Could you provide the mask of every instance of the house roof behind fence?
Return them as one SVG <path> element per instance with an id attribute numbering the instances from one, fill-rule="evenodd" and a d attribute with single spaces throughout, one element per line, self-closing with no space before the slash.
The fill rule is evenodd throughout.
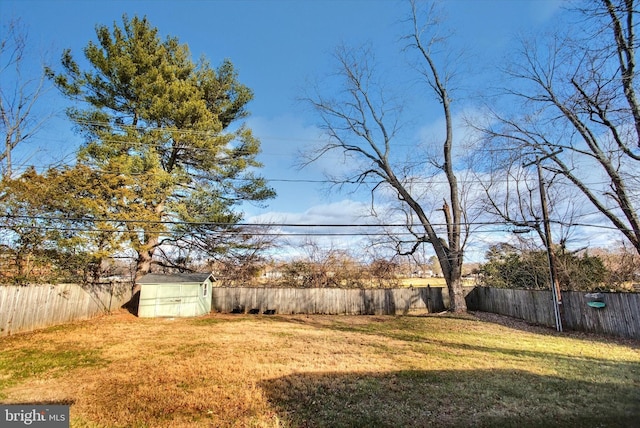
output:
<path id="1" fill-rule="evenodd" d="M 202 283 L 208 279 L 211 273 L 189 273 L 167 274 L 158 274 L 152 273 L 144 276 L 137 281 L 138 284 L 157 284 L 180 283 Z"/>

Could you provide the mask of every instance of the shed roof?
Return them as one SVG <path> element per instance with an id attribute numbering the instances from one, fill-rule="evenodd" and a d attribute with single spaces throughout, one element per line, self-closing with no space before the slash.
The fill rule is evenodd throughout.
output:
<path id="1" fill-rule="evenodd" d="M 180 283 L 203 283 L 212 273 L 189 273 L 167 274 L 156 274 L 152 273 L 144 276 L 137 281 L 138 284 L 157 284 Z"/>

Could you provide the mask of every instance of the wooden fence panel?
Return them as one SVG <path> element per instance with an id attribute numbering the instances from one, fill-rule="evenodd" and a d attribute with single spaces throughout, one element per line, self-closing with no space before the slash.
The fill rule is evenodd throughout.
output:
<path id="1" fill-rule="evenodd" d="M 131 296 L 129 284 L 120 283 L 118 284 L 102 284 L 90 290 L 86 290 L 77 285 L 71 284 L 28 286 L 21 287 L 15 286 L 0 286 L 0 336 L 4 336 L 60 324 L 76 320 L 87 319 L 120 307 L 127 302 Z"/>
<path id="2" fill-rule="evenodd" d="M 6 326 L 11 324 L 13 320 L 14 313 L 16 305 L 14 303 L 17 298 L 18 291 L 20 290 L 16 287 L 0 287 L 0 334 L 4 335 L 8 334 Z"/>
<path id="3" fill-rule="evenodd" d="M 394 315 L 420 311 L 424 313 L 444 311 L 447 297 L 442 288 L 421 288 L 381 289 L 217 288 L 212 289 L 212 310 L 219 312 L 247 312 L 253 309 L 261 313 L 269 309 L 283 314 L 377 314 Z M 76 285 L 63 284 L 25 287 L 0 286 L 0 336 L 36 329 L 80 319 L 86 319 L 119 307 L 130 299 L 129 287 L 123 283 L 116 287 L 107 286 L 87 291 Z M 596 309 L 587 305 L 584 292 L 563 292 L 564 328 L 568 330 L 584 331 L 640 339 L 640 293 L 603 293 L 604 308 Z M 468 309 L 502 314 L 522 319 L 532 323 L 555 327 L 555 321 L 550 291 L 541 290 L 521 290 L 474 287 L 466 290 Z"/>
<path id="4" fill-rule="evenodd" d="M 438 312 L 445 310 L 442 295 L 442 288 L 374 289 L 303 288 L 230 288 L 222 287 L 212 289 L 212 311 L 228 313 L 233 312 L 247 312 L 251 311 L 263 313 L 267 310 L 272 310 L 281 314 L 348 314 L 352 315 L 363 314 L 405 314 L 411 311 Z"/>
<path id="5" fill-rule="evenodd" d="M 588 306 L 584 292 L 562 292 L 564 329 L 571 330 L 598 333 L 623 337 L 640 339 L 640 293 L 602 293 L 605 307 L 598 309 Z M 467 304 L 469 309 L 505 315 L 525 320 L 532 323 L 551 327 L 555 327 L 555 319 L 551 291 L 543 290 L 526 290 L 504 289 L 485 287 L 477 287 L 467 295 Z"/>
<path id="6" fill-rule="evenodd" d="M 565 323 L 569 329 L 594 332 L 632 338 L 640 338 L 640 293 L 602 293 L 602 301 L 607 305 L 603 308 L 593 308 L 587 305 L 587 300 L 584 293 L 576 292 L 563 292 L 563 300 L 565 308 Z"/>

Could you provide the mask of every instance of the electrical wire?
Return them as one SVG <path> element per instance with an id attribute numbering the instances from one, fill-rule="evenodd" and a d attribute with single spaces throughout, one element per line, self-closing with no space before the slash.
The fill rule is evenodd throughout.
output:
<path id="1" fill-rule="evenodd" d="M 157 225 L 161 224 L 172 225 L 182 225 L 199 226 L 197 225 L 228 227 L 228 226 L 249 227 L 330 227 L 334 228 L 349 227 L 376 227 L 380 228 L 385 227 L 422 227 L 422 223 L 414 223 L 410 224 L 404 223 L 313 223 L 256 223 L 240 222 L 236 223 L 226 222 L 197 222 L 169 220 L 150 220 L 106 218 L 66 217 L 54 217 L 38 215 L 22 215 L 0 214 L 0 218 L 17 218 L 29 220 L 55 221 L 66 222 L 102 222 L 137 223 L 151 225 Z M 476 221 L 460 223 L 462 227 L 500 225 L 512 225 L 512 222 L 501 220 L 503 221 Z M 578 225 L 576 224 L 566 224 L 560 221 L 551 220 L 551 223 L 561 225 Z M 430 223 L 435 227 L 446 227 L 447 223 Z M 598 225 L 580 224 L 582 226 L 596 226 Z"/>
<path id="2" fill-rule="evenodd" d="M 410 225 L 402 224 L 302 224 L 280 223 L 223 223 L 201 222 L 133 220 L 129 219 L 113 219 L 59 218 L 40 216 L 22 216 L 0 215 L 0 218 L 21 218 L 25 220 L 57 222 L 82 222 L 133 223 L 143 226 L 164 225 L 184 226 L 233 227 L 249 228 L 253 227 L 286 228 L 343 228 L 348 227 L 352 228 L 375 227 L 380 228 L 387 227 L 392 228 L 423 227 L 419 224 Z M 326 184 L 379 184 L 372 181 L 346 181 L 311 179 L 263 178 L 268 183 L 303 183 Z M 167 129 L 148 126 L 142 127 L 135 127 L 118 125 L 120 128 L 146 132 L 163 132 L 173 135 L 177 134 L 186 135 L 210 135 L 211 131 Z M 289 236 L 371 236 L 380 234 L 366 232 L 352 233 L 318 232 L 310 233 L 288 233 L 260 232 L 264 236 L 285 234 Z M 596 228 L 604 230 L 619 230 L 615 227 L 599 224 L 552 221 L 554 225 Z M 472 222 L 461 225 L 465 227 L 482 227 L 491 225 L 512 226 L 512 223 L 504 221 Z M 149 146 L 164 148 L 161 144 L 149 144 L 138 141 L 130 141 L 113 139 L 106 142 Z M 110 229 L 68 228 L 59 228 L 60 231 L 95 232 L 110 232 Z M 447 181 L 429 180 L 414 180 L 411 184 L 447 184 Z M 107 122 L 79 121 L 85 125 L 104 126 L 114 126 Z M 93 172 L 108 174 L 121 174 L 121 171 L 108 171 L 92 168 Z M 180 150 L 214 150 L 213 148 L 181 147 Z M 322 140 L 318 140 L 291 138 L 290 140 L 313 142 L 327 142 Z M 585 183 L 590 186 L 610 184 L 607 181 Z M 470 184 L 478 181 L 472 179 L 458 181 L 463 184 Z M 157 173 L 143 172 L 129 175 L 135 176 L 142 175 L 153 175 Z M 250 181 L 250 178 L 232 178 L 231 181 Z M 284 140 L 280 137 L 262 137 L 262 139 Z M 433 227 L 447 227 L 442 223 L 435 223 Z M 504 228 L 496 231 L 502 233 L 511 231 Z M 114 228 L 112 232 L 126 232 Z M 499 182 L 506 182 L 510 180 L 493 180 Z M 27 224 L 19 227 L 32 227 Z M 228 136 L 233 136 L 233 132 L 229 132 Z M 34 228 L 43 227 L 34 224 Z M 583 214 L 582 218 L 591 214 Z M 163 228 L 162 233 L 166 232 Z"/>
<path id="3" fill-rule="evenodd" d="M 411 231 L 398 231 L 382 230 L 373 232 L 367 231 L 350 232 L 320 231 L 291 232 L 285 230 L 273 231 L 277 228 L 304 228 L 308 229 L 337 228 L 375 228 L 380 229 L 385 228 L 406 229 L 410 227 L 421 228 L 422 224 L 413 224 L 409 225 L 400 223 L 384 224 L 351 223 L 323 224 L 277 223 L 249 223 L 243 222 L 235 223 L 211 222 L 158 221 L 127 219 L 104 219 L 70 218 L 20 215 L 14 216 L 0 214 L 0 218 L 47 222 L 59 222 L 63 224 L 55 226 L 40 224 L 23 224 L 1 225 L 0 229 L 10 230 L 21 229 L 66 232 L 97 233 L 113 233 L 126 234 L 143 232 L 148 233 L 165 234 L 178 233 L 161 227 L 153 229 L 153 226 L 173 225 L 171 226 L 218 227 L 222 229 L 214 231 L 209 230 L 202 232 L 217 233 L 227 235 L 278 236 L 294 237 L 299 236 L 328 236 L 356 237 L 393 235 L 398 236 L 416 236 Z M 505 221 L 492 221 L 490 222 L 471 222 L 460 225 L 466 229 L 475 227 L 474 233 L 513 233 L 513 224 Z M 140 230 L 130 230 L 114 228 L 84 227 L 76 227 L 64 226 L 64 222 L 79 223 L 97 223 L 95 222 L 134 224 L 141 228 Z M 604 225 L 580 223 L 566 224 L 555 220 L 550 223 L 566 226 L 588 227 L 606 230 L 617 231 L 617 227 Z M 441 223 L 431 224 L 435 228 L 445 228 L 447 224 Z M 257 227 L 263 230 L 250 230 Z"/>
<path id="4" fill-rule="evenodd" d="M 379 183 L 378 181 L 337 179 L 333 180 L 325 179 L 305 179 L 283 178 L 276 178 L 258 177 L 268 183 L 291 183 L 314 184 L 368 184 L 375 185 Z M 422 185 L 446 185 L 449 183 L 445 180 L 417 180 L 411 179 L 409 184 Z M 144 171 L 146 172 L 127 173 L 127 175 L 135 177 L 138 176 L 152 177 L 157 175 L 166 174 L 166 172 L 162 171 L 155 172 L 151 171 Z M 105 169 L 89 168 L 89 171 L 95 173 L 119 175 L 124 173 L 122 171 Z M 462 180 L 458 178 L 457 182 L 462 185 L 477 184 L 479 180 L 475 179 Z M 584 182 L 586 186 L 608 185 L 611 182 L 605 181 Z M 252 181 L 252 178 L 241 178 L 235 177 L 233 178 L 224 178 L 229 181 L 244 182 Z M 24 168 L 32 167 L 37 169 L 47 168 L 51 165 L 40 165 L 30 164 Z M 507 183 L 511 181 L 507 179 L 494 179 L 493 183 Z"/>

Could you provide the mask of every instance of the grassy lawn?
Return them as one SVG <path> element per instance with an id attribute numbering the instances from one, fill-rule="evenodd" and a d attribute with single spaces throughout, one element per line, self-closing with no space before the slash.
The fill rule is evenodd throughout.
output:
<path id="1" fill-rule="evenodd" d="M 71 403 L 72 427 L 466 427 L 470 426 L 523 427 L 637 427 L 640 420 L 640 350 L 638 341 L 617 341 L 577 334 L 560 334 L 510 321 L 508 325 L 486 321 L 486 314 L 465 317 L 291 316 L 214 315 L 197 319 L 139 319 L 124 312 L 94 320 L 0 339 L 0 403 Z"/>

